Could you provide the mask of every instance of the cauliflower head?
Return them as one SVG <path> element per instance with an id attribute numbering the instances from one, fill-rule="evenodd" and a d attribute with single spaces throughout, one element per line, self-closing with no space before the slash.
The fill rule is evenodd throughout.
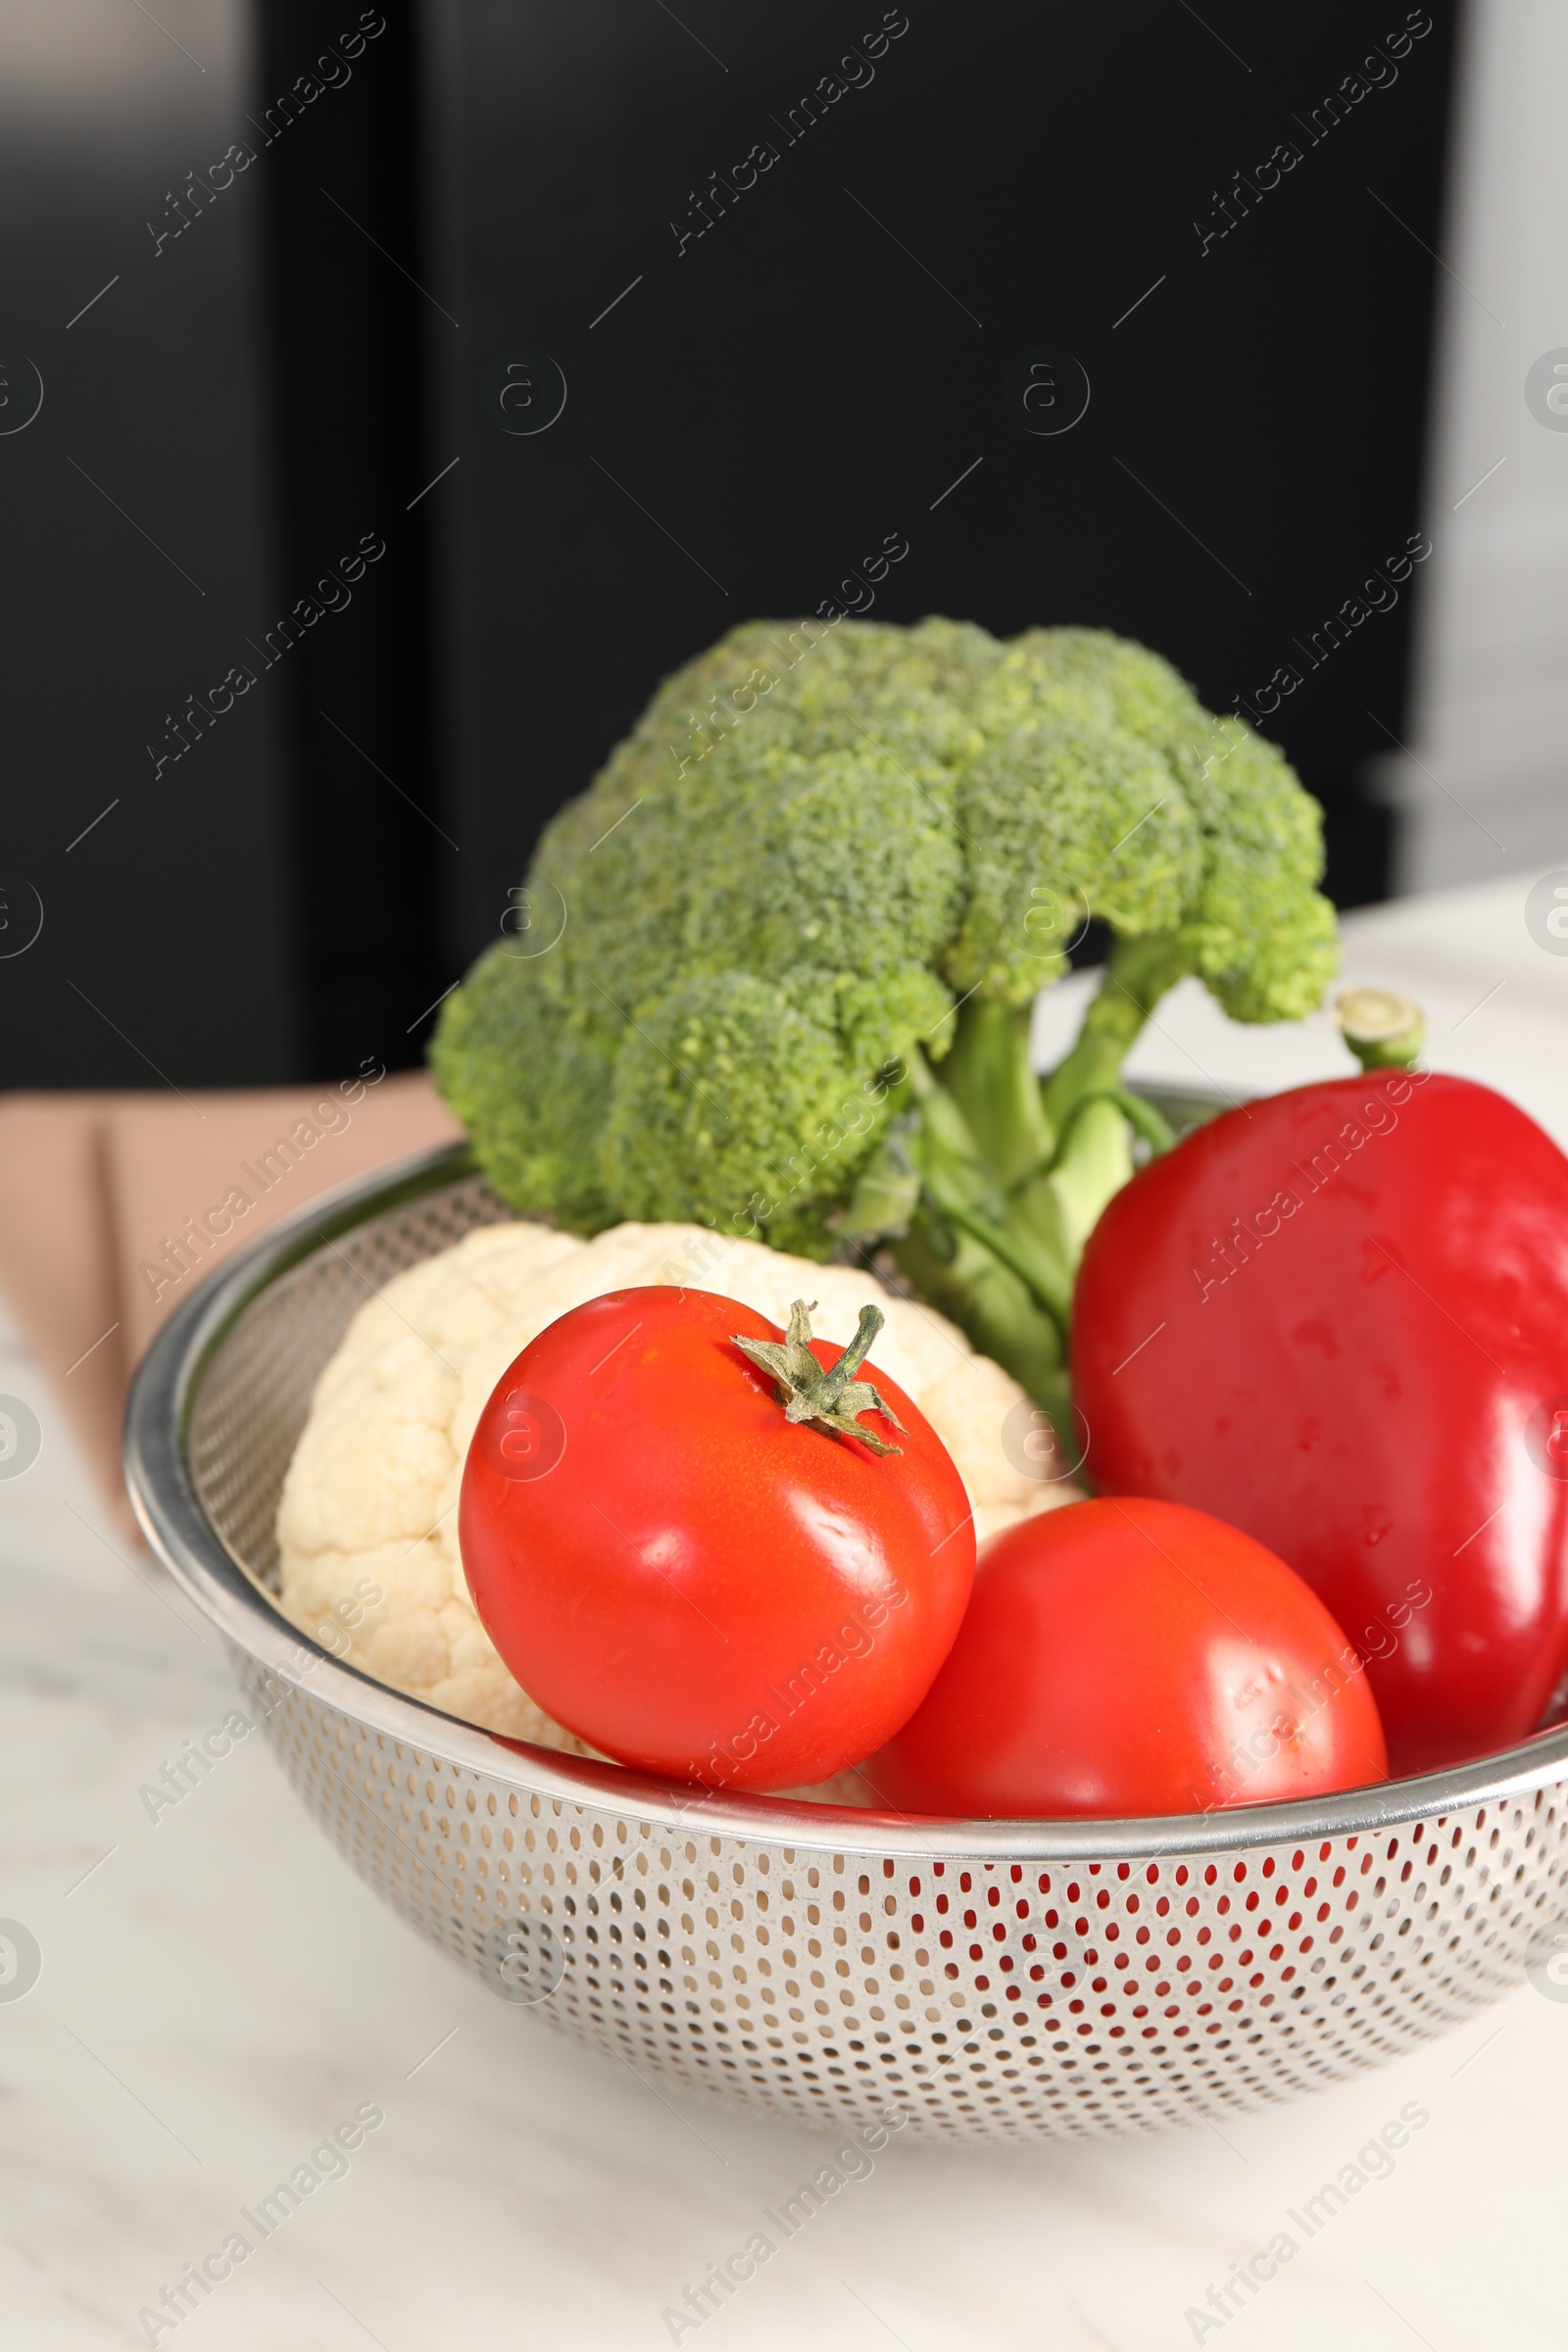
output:
<path id="1" fill-rule="evenodd" d="M 397 1276 L 361 1309 L 320 1377 L 283 1486 L 276 1521 L 283 1609 L 299 1627 L 379 1681 L 460 1718 L 506 1736 L 580 1754 L 594 1752 L 538 1708 L 502 1662 L 470 1602 L 459 1548 L 457 1504 L 466 1453 L 484 1404 L 511 1362 L 535 1336 L 568 1309 L 615 1288 L 682 1283 L 736 1298 L 784 1326 L 793 1298 L 816 1298 L 815 1332 L 846 1346 L 871 1286 L 864 1273 L 797 1260 L 770 1248 L 687 1225 L 623 1223 L 590 1241 L 526 1220 L 480 1227 L 459 1244 Z M 914 1398 L 950 1449 L 973 1505 L 978 1538 L 1075 1496 L 1077 1490 L 1032 1476 L 1004 1450 L 1004 1425 L 1024 1400 L 1021 1388 L 937 1312 L 909 1299 L 878 1295 L 887 1321 L 876 1343 L 875 1361 Z"/>

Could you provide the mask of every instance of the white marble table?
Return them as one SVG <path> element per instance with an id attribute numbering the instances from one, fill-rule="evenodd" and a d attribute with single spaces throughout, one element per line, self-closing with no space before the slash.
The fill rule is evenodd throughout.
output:
<path id="1" fill-rule="evenodd" d="M 153 1823 L 136 1791 L 233 1702 L 218 1644 L 146 1559 L 119 1551 L 26 1355 L 0 1330 L 0 1390 L 30 1398 L 44 1426 L 43 1453 L 26 1476 L 0 1483 L 0 1911 L 37 1937 L 43 1972 L 24 1999 L 0 2002 L 0 2346 L 14 2352 L 92 2352 L 150 2340 L 138 2314 L 243 2223 L 239 2217 L 364 2105 L 385 2119 L 283 2225 L 158 2341 L 190 2352 L 534 2352 L 667 2345 L 663 2310 L 831 2152 L 829 2139 L 687 2096 L 659 2096 L 614 2060 L 582 2054 L 476 1988 L 380 1908 L 308 1821 L 259 1740 L 238 1747 L 196 1791 Z M 814 2344 L 848 2352 L 954 2352 L 1016 2346 L 1153 2352 L 1223 2340 L 1225 2352 L 1558 2352 L 1565 2338 L 1560 2113 L 1568 2090 L 1568 2009 L 1526 1988 L 1455 2036 L 1301 2105 L 1138 2142 L 974 2151 L 890 2146 L 700 2330 L 705 2352 Z M 1348 923 L 1349 977 L 1409 987 L 1433 1013 L 1433 1060 L 1507 1086 L 1568 1145 L 1568 966 L 1525 935 L 1522 881 L 1379 910 Z M 1137 1058 L 1142 1076 L 1256 1088 L 1342 1067 L 1328 1028 L 1248 1035 L 1183 998 L 1168 1004 Z M 1287 2218 L 1412 2101 L 1430 2120 L 1309 2243 Z M 1203 2328 L 1187 2315 L 1282 2229 L 1302 2248 L 1246 2309 Z"/>

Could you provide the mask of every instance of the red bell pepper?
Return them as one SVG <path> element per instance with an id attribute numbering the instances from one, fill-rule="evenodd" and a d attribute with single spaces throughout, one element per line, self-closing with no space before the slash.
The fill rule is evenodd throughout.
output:
<path id="1" fill-rule="evenodd" d="M 1090 1239 L 1078 1279 L 1070 1346 L 1075 1397 L 1089 1425 L 1087 1470 L 1097 1491 L 1169 1498 L 1226 1518 L 1287 1560 L 1329 1606 L 1372 1682 L 1396 1773 L 1411 1773 L 1513 1743 L 1538 1727 L 1568 1661 L 1568 1159 L 1525 1113 L 1490 1089 L 1449 1076 L 1392 1069 L 1291 1091 L 1227 1112 L 1147 1166 L 1112 1200 Z"/>

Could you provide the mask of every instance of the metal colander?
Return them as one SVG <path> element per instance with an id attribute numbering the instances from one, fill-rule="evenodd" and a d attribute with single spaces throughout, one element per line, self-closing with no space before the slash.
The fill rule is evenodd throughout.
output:
<path id="1" fill-rule="evenodd" d="M 296 1632 L 275 1605 L 274 1510 L 317 1379 L 361 1302 L 392 1275 L 506 1214 L 462 1149 L 436 1153 L 315 1202 L 245 1251 L 171 1318 L 142 1363 L 126 1413 L 125 1465 L 131 1496 L 153 1546 L 225 1638 L 252 1713 L 325 1833 L 390 1906 L 504 1999 L 529 2004 L 560 2031 L 658 2075 L 821 2126 L 895 2108 L 934 2135 L 1027 2138 L 1155 2129 L 1298 2094 L 1376 2065 L 1459 2023 L 1520 1982 L 1531 1938 L 1564 1907 L 1568 1728 L 1484 1761 L 1368 1790 L 1200 1817 L 1059 1823 L 918 1823 L 796 1800 L 706 1793 L 491 1736 L 379 1686 Z"/>

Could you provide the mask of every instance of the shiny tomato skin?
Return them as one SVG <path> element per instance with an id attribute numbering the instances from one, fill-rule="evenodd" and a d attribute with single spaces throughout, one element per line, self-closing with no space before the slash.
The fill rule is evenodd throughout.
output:
<path id="1" fill-rule="evenodd" d="M 996 1535 L 981 1548 L 969 1611 L 925 1702 L 865 1770 L 883 1802 L 910 1812 L 1007 1819 L 1162 1816 L 1312 1795 L 1383 1780 L 1388 1766 L 1376 1703 L 1340 1629 L 1302 1580 L 1251 1539 L 1201 1512 L 1155 1499 L 1095 1498 L 1037 1515 Z"/>
<path id="2" fill-rule="evenodd" d="M 592 1745 L 624 1764 L 714 1787 L 760 1790 L 808 1786 L 861 1758 L 889 1737 L 922 1699 L 956 1634 L 972 1586 L 975 1543 L 969 1500 L 950 1454 L 912 1401 L 870 1362 L 862 1367 L 905 1427 L 869 1413 L 862 1425 L 903 1450 L 881 1457 L 852 1440 L 786 1420 L 773 1381 L 732 1346 L 733 1335 L 777 1342 L 784 1335 L 757 1311 L 710 1293 L 660 1287 L 612 1292 L 564 1314 L 515 1358 L 484 1408 L 466 1460 L 460 1498 L 460 1544 L 473 1603 L 503 1659 L 537 1704 Z M 818 1339 L 812 1348 L 825 1369 L 842 1348 Z"/>
<path id="3" fill-rule="evenodd" d="M 1204 1125 L 1140 1171 L 1110 1202 L 1087 1244 L 1075 1293 L 1071 1351 L 1074 1396 L 1090 1429 L 1086 1473 L 1098 1494 L 1156 1495 L 1217 1514 L 1276 1551 L 1310 1584 L 1365 1658 L 1397 1776 L 1512 1745 L 1537 1728 L 1568 1667 L 1568 1462 L 1556 1432 L 1568 1398 L 1568 1158 L 1523 1110 L 1486 1087 L 1447 1074 L 1385 1070 L 1258 1099 Z"/>

